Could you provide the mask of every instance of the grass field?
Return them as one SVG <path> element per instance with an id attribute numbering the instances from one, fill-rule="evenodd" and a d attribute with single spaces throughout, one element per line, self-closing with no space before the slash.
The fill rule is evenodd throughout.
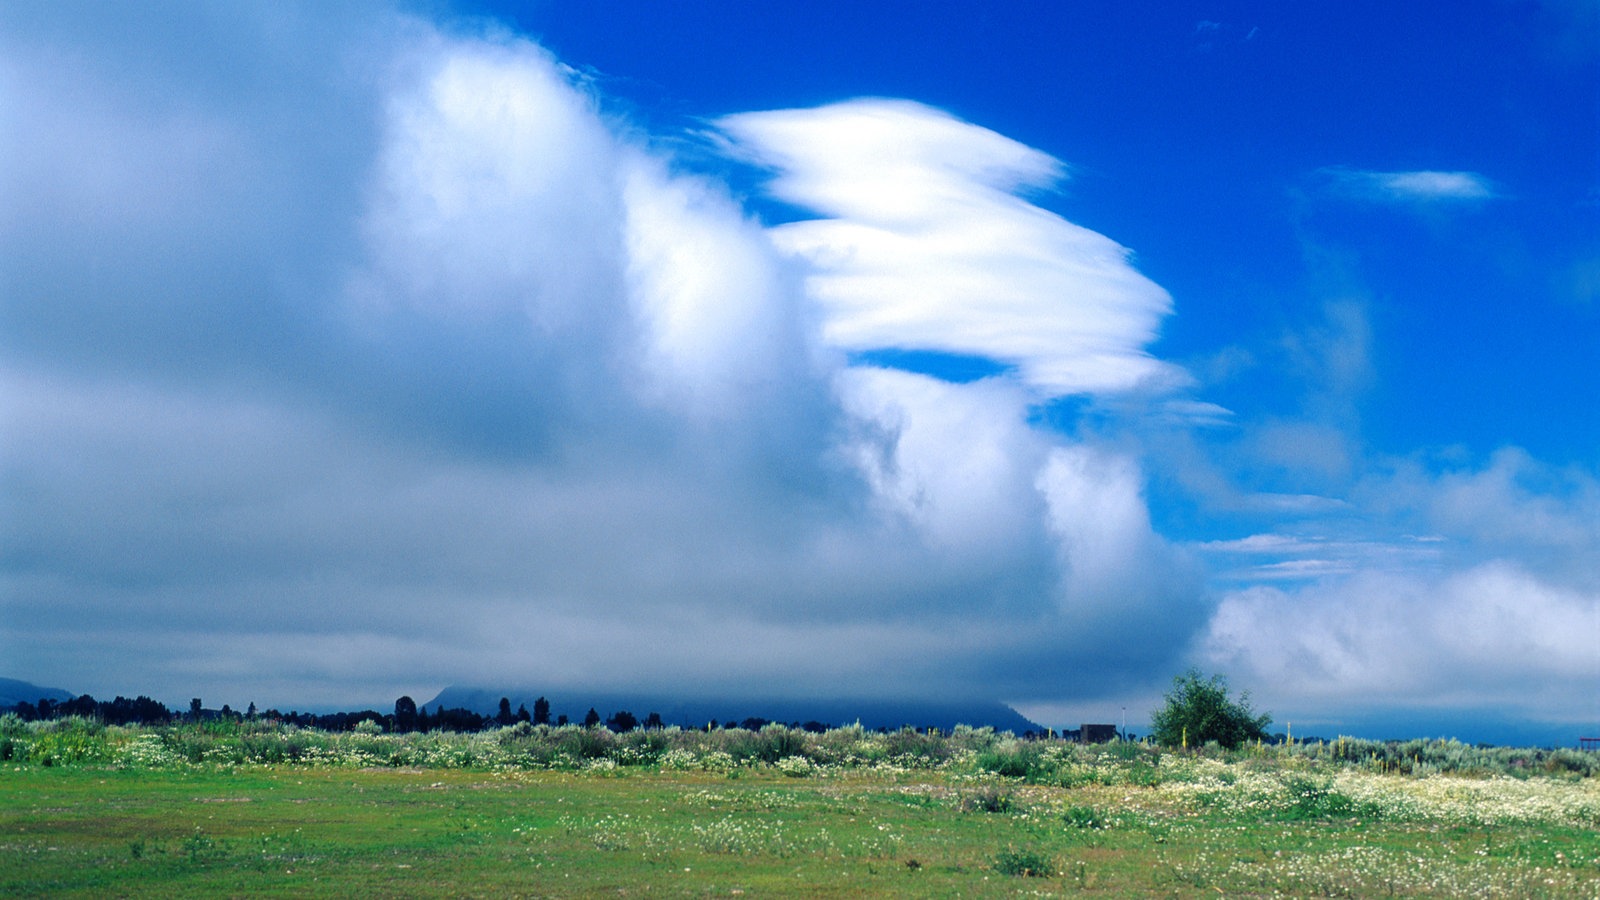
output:
<path id="1" fill-rule="evenodd" d="M 846 764 L 815 762 L 820 744 L 790 735 L 800 753 L 768 763 L 754 757 L 729 765 L 724 751 L 619 766 L 607 755 L 570 768 L 508 765 L 372 766 L 324 753 L 300 763 L 149 761 L 152 732 L 94 730 L 103 746 L 124 739 L 120 763 L 13 753 L 0 772 L 0 895 L 19 896 L 972 896 L 1084 894 L 1111 897 L 1600 897 L 1600 781 L 1573 774 L 1409 774 L 1289 753 L 1158 754 L 1144 748 L 1101 752 L 979 734 L 991 755 L 958 747 L 936 761 L 929 754 Z M 991 771 L 1030 752 L 1036 761 L 1011 778 Z M 889 739 L 856 732 L 861 747 Z M 168 745 L 187 739 L 179 728 L 163 738 Z"/>

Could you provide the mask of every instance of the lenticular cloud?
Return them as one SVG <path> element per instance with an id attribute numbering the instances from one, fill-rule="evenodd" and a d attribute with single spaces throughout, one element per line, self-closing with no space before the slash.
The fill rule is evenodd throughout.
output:
<path id="1" fill-rule="evenodd" d="M 817 212 L 822 217 L 773 228 L 776 245 L 809 265 L 808 293 L 821 309 L 825 340 L 848 351 L 921 350 L 980 356 L 1016 367 L 1025 383 L 1044 396 L 1170 387 L 1186 376 L 1143 351 L 1172 305 L 1168 294 L 1129 265 L 1129 252 L 1113 241 L 1021 199 L 1017 192 L 1050 188 L 1065 174 L 1063 165 L 1046 154 L 927 106 L 905 101 L 860 100 L 812 109 L 746 113 L 719 120 L 736 153 L 775 172 L 770 190 L 782 200 Z"/>

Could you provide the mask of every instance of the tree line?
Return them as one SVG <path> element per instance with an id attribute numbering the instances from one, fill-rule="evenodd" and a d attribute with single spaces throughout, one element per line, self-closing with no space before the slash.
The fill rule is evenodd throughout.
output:
<path id="1" fill-rule="evenodd" d="M 484 715 L 465 708 L 446 708 L 441 704 L 431 712 L 408 696 L 398 698 L 391 713 L 370 709 L 350 712 L 316 713 L 272 709 L 258 710 L 253 702 L 242 712 L 226 704 L 220 710 L 206 709 L 201 698 L 193 698 L 187 710 L 175 710 L 145 695 L 132 699 L 121 696 L 109 701 L 98 701 L 86 694 L 60 702 L 43 697 L 35 703 L 24 701 L 10 707 L 0 707 L 0 714 L 11 713 L 26 721 L 46 721 L 76 717 L 91 719 L 110 725 L 161 725 L 177 723 L 266 721 L 328 731 L 350 731 L 365 722 L 372 722 L 387 732 L 402 733 L 431 731 L 474 732 L 487 728 L 512 726 L 518 723 L 559 726 L 571 724 L 567 715 L 552 716 L 549 700 L 540 696 L 530 712 L 524 704 L 512 711 L 509 698 L 501 697 L 496 714 Z M 603 718 L 592 706 L 580 722 L 584 727 L 605 727 L 617 733 L 667 727 L 659 712 L 650 712 L 642 719 L 625 709 Z M 712 719 L 707 728 L 741 728 L 756 731 L 773 722 L 764 718 L 749 717 L 724 724 Z M 792 727 L 818 733 L 828 730 L 829 724 L 814 721 L 788 724 Z"/>
<path id="2" fill-rule="evenodd" d="M 418 706 L 410 697 L 400 697 L 391 713 L 371 709 L 330 713 L 284 712 L 274 709 L 258 710 L 253 702 L 242 712 L 226 704 L 219 710 L 205 708 L 200 698 L 193 698 L 186 710 L 175 710 L 147 696 L 130 699 L 119 695 L 112 701 L 98 701 L 89 694 L 58 702 L 44 697 L 34 703 L 23 701 L 9 708 L 0 708 L 0 714 L 11 713 L 26 721 L 46 721 L 76 717 L 91 719 L 110 725 L 162 725 L 180 722 L 226 722 L 265 721 L 331 731 L 349 731 L 364 722 L 374 722 L 386 731 L 402 732 L 440 730 L 463 732 L 477 731 L 493 725 L 510 725 L 520 721 L 531 721 L 535 716 L 522 707 L 514 714 L 509 709 L 509 701 L 502 698 L 500 715 L 485 716 L 464 708 L 446 709 L 442 705 L 432 712 Z M 541 698 L 543 714 L 548 718 L 548 703 Z"/>

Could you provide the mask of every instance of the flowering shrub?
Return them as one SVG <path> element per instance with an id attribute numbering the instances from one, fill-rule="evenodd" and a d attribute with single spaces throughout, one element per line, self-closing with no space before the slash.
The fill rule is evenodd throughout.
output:
<path id="1" fill-rule="evenodd" d="M 780 759 L 776 764 L 776 768 L 787 776 L 801 778 L 807 777 L 815 773 L 816 768 L 810 760 L 802 756 L 790 756 Z"/>

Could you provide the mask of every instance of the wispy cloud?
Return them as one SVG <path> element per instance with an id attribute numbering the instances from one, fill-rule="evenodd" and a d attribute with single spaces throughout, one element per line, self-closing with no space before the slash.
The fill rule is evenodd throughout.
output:
<path id="1" fill-rule="evenodd" d="M 1212 20 L 1201 20 L 1196 22 L 1190 36 L 1193 50 L 1200 53 L 1209 53 L 1214 51 L 1220 46 L 1236 45 L 1243 44 L 1256 39 L 1260 32 L 1259 26 L 1246 27 Z"/>
<path id="2" fill-rule="evenodd" d="M 1499 198 L 1502 193 L 1498 186 L 1485 176 L 1475 172 L 1425 170 L 1384 172 L 1341 167 L 1328 167 L 1319 172 L 1336 194 L 1365 201 L 1404 204 L 1462 202 L 1480 202 Z"/>
<path id="3" fill-rule="evenodd" d="M 1423 571 L 1436 567 L 1442 553 L 1438 540 L 1401 537 L 1391 541 L 1366 540 L 1280 533 L 1254 534 L 1241 539 L 1201 542 L 1194 547 L 1204 554 L 1230 563 L 1219 574 L 1220 578 L 1242 584 L 1294 581 L 1308 582 L 1362 572 L 1397 571 Z M 1242 567 L 1231 564 L 1246 560 L 1250 563 Z"/>
<path id="4" fill-rule="evenodd" d="M 786 202 L 817 212 L 821 217 L 774 228 L 779 246 L 809 266 L 808 292 L 821 305 L 824 338 L 847 351 L 926 350 L 984 357 L 1016 367 L 1023 381 L 1044 396 L 1167 388 L 1188 382 L 1188 374 L 1146 352 L 1172 303 L 1167 293 L 1131 266 L 1127 248 L 1020 198 L 1018 192 L 1050 188 L 1065 173 L 1062 164 L 1047 155 L 936 109 L 906 101 L 860 100 L 812 109 L 739 114 L 718 121 L 736 152 L 774 171 L 771 191 Z"/>

